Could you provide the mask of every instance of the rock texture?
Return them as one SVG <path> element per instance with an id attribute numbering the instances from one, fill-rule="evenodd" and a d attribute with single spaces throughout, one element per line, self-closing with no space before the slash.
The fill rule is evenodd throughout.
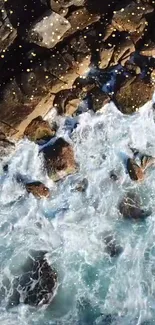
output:
<path id="1" fill-rule="evenodd" d="M 128 192 L 124 197 L 120 203 L 119 201 L 119 210 L 123 217 L 129 219 L 136 219 L 134 220 L 142 219 L 142 220 L 147 217 L 151 214 L 151 211 L 148 210 L 148 211 L 142 208 L 142 203 L 139 196 L 137 194 L 130 192 L 132 193 Z"/>
<path id="2" fill-rule="evenodd" d="M 53 145 L 48 146 L 43 149 L 44 159 L 45 157 L 45 163 L 49 176 L 55 177 L 57 178 L 61 174 L 62 176 L 75 172 L 77 167 L 76 164 L 74 156 L 73 148 L 62 138 L 58 138 Z"/>
<path id="3" fill-rule="evenodd" d="M 24 132 L 24 135 L 30 140 L 36 142 L 39 140 L 47 140 L 55 136 L 56 130 L 56 129 L 55 125 L 54 125 L 50 127 L 49 123 L 46 121 L 40 116 L 37 117 L 31 121 L 31 122 L 26 128 Z"/>
<path id="4" fill-rule="evenodd" d="M 30 183 L 25 184 L 26 189 L 28 193 L 32 193 L 36 198 L 44 198 L 42 197 L 48 198 L 50 196 L 50 192 L 48 188 L 42 183 L 39 181 L 35 181 Z"/>
<path id="5" fill-rule="evenodd" d="M 15 306 L 21 303 L 27 304 L 33 306 L 39 306 L 49 304 L 53 298 L 55 291 L 57 283 L 57 275 L 55 271 L 48 263 L 45 256 L 46 252 L 40 251 L 32 251 L 29 256 L 27 260 L 23 266 L 21 270 L 21 275 L 16 278 L 13 283 L 13 294 L 9 300 L 9 307 Z"/>
<path id="6" fill-rule="evenodd" d="M 24 130 L 33 119 L 40 115 L 44 117 L 54 105 L 57 109 L 59 114 L 75 114 L 82 100 L 88 98 L 88 109 L 97 110 L 110 99 L 115 100 L 122 112 L 129 115 L 151 98 L 153 91 L 153 72 L 155 68 L 154 47 L 155 42 L 154 27 L 154 21 L 155 7 L 152 1 L 136 0 L 121 1 L 115 0 L 100 1 L 86 0 L 50 0 L 38 1 L 37 6 L 32 2 L 28 3 L 24 0 L 23 6 L 21 0 L 14 1 L 0 2 L 1 9 L 0 26 L 1 39 L 0 46 L 0 66 L 1 70 L 0 83 L 0 127 L 5 134 L 20 138 L 23 134 Z M 85 79 L 88 84 L 81 87 L 78 83 L 79 77 Z M 90 74 L 95 84 L 89 84 Z M 15 56 L 17 62 L 15 66 Z M 92 69 L 89 76 L 90 67 Z"/>

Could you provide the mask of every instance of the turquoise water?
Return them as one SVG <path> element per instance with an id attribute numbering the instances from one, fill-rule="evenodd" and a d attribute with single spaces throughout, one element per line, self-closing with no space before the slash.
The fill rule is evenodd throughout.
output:
<path id="1" fill-rule="evenodd" d="M 16 144 L 16 150 L 9 158 L 5 157 L 4 161 L 10 160 L 9 173 L 1 179 L 0 194 L 0 282 L 1 284 L 5 276 L 12 280 L 25 260 L 30 249 L 48 251 L 47 258 L 50 264 L 57 270 L 59 283 L 57 292 L 50 306 L 39 308 L 28 307 L 23 304 L 10 309 L 6 308 L 8 299 L 7 293 L 0 303 L 0 324 L 7 325 L 105 325 L 155 325 L 155 180 L 155 168 L 148 169 L 145 180 L 141 183 L 132 182 L 126 172 L 121 152 L 132 157 L 132 153 L 129 148 L 129 144 L 155 157 L 155 126 L 151 101 L 138 112 L 131 116 L 123 116 L 112 103 L 105 106 L 101 113 L 95 114 L 87 112 L 79 116 L 79 124 L 72 134 L 64 127 L 65 118 L 55 117 L 59 125 L 58 136 L 63 135 L 73 146 L 76 160 L 79 165 L 79 172 L 75 175 L 71 175 L 62 181 L 54 184 L 43 171 L 43 159 L 38 146 L 25 139 Z M 124 220 L 118 210 L 118 203 L 125 193 L 131 190 L 136 191 L 142 199 L 145 208 L 152 208 L 152 214 L 144 221 L 135 222 L 130 220 Z M 50 188 L 51 195 L 49 199 L 38 200 L 31 195 L 27 195 L 25 189 L 14 179 L 17 172 L 30 179 L 40 180 Z M 121 254 L 116 257 L 109 257 L 104 240 L 105 234 L 110 234 L 123 249 Z M 73 191 L 76 182 L 86 177 L 88 181 L 88 187 L 85 193 Z M 110 170 L 116 170 L 119 178 L 117 182 L 112 181 L 109 176 Z M 51 120 L 50 113 L 47 119 Z"/>

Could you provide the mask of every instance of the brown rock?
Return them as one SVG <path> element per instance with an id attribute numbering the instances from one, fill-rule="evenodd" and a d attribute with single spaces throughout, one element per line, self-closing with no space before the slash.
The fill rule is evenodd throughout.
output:
<path id="1" fill-rule="evenodd" d="M 118 207 L 120 212 L 123 216 L 124 218 L 131 219 L 143 219 L 151 214 L 151 211 L 147 211 L 142 208 L 142 203 L 139 196 L 136 194 L 131 192 L 131 194 L 129 191 L 119 203 Z"/>
<path id="2" fill-rule="evenodd" d="M 142 155 L 141 158 L 141 166 L 143 170 L 145 170 L 150 167 L 154 165 L 155 165 L 155 158 L 151 156 L 147 155 Z"/>
<path id="3" fill-rule="evenodd" d="M 155 43 L 151 42 L 153 43 L 149 43 L 143 47 L 139 53 L 144 56 L 151 57 L 155 57 Z"/>
<path id="4" fill-rule="evenodd" d="M 144 178 L 144 174 L 142 168 L 137 165 L 133 159 L 128 158 L 127 163 L 127 168 L 130 178 L 135 181 L 142 181 Z"/>
<path id="5" fill-rule="evenodd" d="M 56 13 L 51 11 L 48 11 L 42 18 L 42 19 L 32 25 L 31 29 L 29 30 L 28 37 L 29 42 L 36 43 L 36 44 L 49 49 L 53 48 L 61 39 L 63 39 L 65 33 L 69 30 L 70 30 L 71 26 L 68 20 Z"/>
<path id="6" fill-rule="evenodd" d="M 85 2 L 85 0 L 58 0 L 57 2 L 63 7 L 69 7 L 73 5 L 76 6 L 83 6 Z"/>
<path id="7" fill-rule="evenodd" d="M 64 37 L 67 37 L 71 35 L 80 30 L 82 30 L 88 26 L 96 22 L 100 19 L 100 15 L 99 14 L 95 14 L 91 13 L 85 8 L 81 8 L 71 13 L 67 18 L 71 26 L 71 28 L 65 33 Z"/>
<path id="8" fill-rule="evenodd" d="M 113 46 L 109 48 L 106 48 L 104 45 L 104 47 L 100 49 L 100 54 L 99 67 L 100 69 L 104 69 L 108 67 L 110 63 L 114 53 L 115 46 Z"/>
<path id="9" fill-rule="evenodd" d="M 72 148 L 63 138 L 58 138 L 54 144 L 44 148 L 43 151 L 45 159 L 47 169 L 49 176 L 58 177 L 59 177 L 59 173 L 63 174 L 63 176 L 69 174 L 73 172 L 75 172 L 77 166 L 76 166 L 73 149 Z"/>
<path id="10" fill-rule="evenodd" d="M 121 63 L 124 67 L 125 62 L 130 58 L 131 54 L 135 51 L 135 47 L 133 42 L 132 41 L 130 37 L 128 37 L 123 40 L 122 39 L 118 45 L 116 45 L 113 55 L 112 61 L 111 63 L 115 65 L 119 63 Z"/>
<path id="11" fill-rule="evenodd" d="M 89 97 L 90 96 L 92 109 L 95 111 L 97 111 L 101 109 L 105 104 L 109 103 L 111 99 L 110 98 L 108 94 L 104 92 L 99 88 L 98 87 L 94 87 L 90 92 L 88 92 Z"/>
<path id="12" fill-rule="evenodd" d="M 65 17 L 66 16 L 68 12 L 68 8 L 66 6 L 65 8 L 61 6 L 61 5 L 58 1 L 50 0 L 50 6 L 52 10 L 53 11 Z"/>
<path id="13" fill-rule="evenodd" d="M 28 193 L 32 193 L 36 198 L 41 198 L 45 197 L 48 198 L 50 194 L 49 189 L 42 183 L 38 181 L 36 181 L 34 182 L 25 184 L 26 189 Z"/>
<path id="14" fill-rule="evenodd" d="M 54 136 L 55 136 L 56 131 L 55 127 L 52 129 L 47 121 L 43 120 L 44 119 L 40 116 L 36 117 L 38 118 L 33 119 L 29 125 L 26 128 L 24 132 L 24 135 L 30 140 L 35 142 L 38 140 L 43 139 L 50 138 Z"/>
<path id="15" fill-rule="evenodd" d="M 131 79 L 132 80 L 127 80 L 127 81 L 117 92 L 115 97 L 116 99 L 116 104 L 120 111 L 125 114 L 130 114 L 134 112 L 142 106 L 148 101 L 151 100 L 154 91 L 154 87 L 151 83 L 147 83 L 138 76 Z"/>
<path id="16" fill-rule="evenodd" d="M 149 5 L 147 4 L 143 4 L 139 1 L 138 5 L 133 1 L 125 7 L 120 10 L 116 11 L 113 16 L 112 23 L 113 27 L 120 31 L 125 31 L 131 33 L 139 33 L 143 32 L 147 24 L 146 20 L 144 16 L 149 13 L 153 12 L 153 8 Z"/>

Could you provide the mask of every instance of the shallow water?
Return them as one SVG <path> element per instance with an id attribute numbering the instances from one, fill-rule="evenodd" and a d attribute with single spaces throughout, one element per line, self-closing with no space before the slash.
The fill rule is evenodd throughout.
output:
<path id="1" fill-rule="evenodd" d="M 145 180 L 141 183 L 131 181 L 125 170 L 125 155 L 132 157 L 129 144 L 155 157 L 155 126 L 151 101 L 132 116 L 123 116 L 112 103 L 105 106 L 101 112 L 96 114 L 87 112 L 78 117 L 79 123 L 75 130 L 71 133 L 71 126 L 66 127 L 64 119 L 57 116 L 57 121 L 60 125 L 58 135 L 62 135 L 72 143 L 77 161 L 79 165 L 79 172 L 75 175 L 71 175 L 62 181 L 55 184 L 49 179 L 43 170 L 43 162 L 38 146 L 25 140 L 18 143 L 15 151 L 10 158 L 9 173 L 1 178 L 0 193 L 0 284 L 6 275 L 10 280 L 17 274 L 20 267 L 25 260 L 30 249 L 49 251 L 47 257 L 49 262 L 58 272 L 59 285 L 57 294 L 48 308 L 32 308 L 22 304 L 11 309 L 6 308 L 8 299 L 7 295 L 1 300 L 0 311 L 0 324 L 10 325 L 74 325 L 153 325 L 155 321 L 155 193 L 155 168 L 148 169 Z M 152 208 L 152 214 L 144 221 L 135 222 L 122 219 L 117 207 L 119 201 L 127 191 L 133 189 L 141 196 L 145 208 Z M 25 190 L 15 179 L 15 175 L 19 173 L 31 180 L 41 180 L 51 189 L 51 198 L 38 200 L 31 195 L 27 195 Z M 124 251 L 117 257 L 110 257 L 107 252 L 104 240 L 105 234 L 112 234 Z M 85 193 L 75 192 L 73 189 L 77 181 L 87 177 L 89 185 Z M 108 177 L 111 170 L 115 170 L 119 176 L 119 181 L 115 182 Z M 70 120 L 70 125 L 75 121 Z"/>

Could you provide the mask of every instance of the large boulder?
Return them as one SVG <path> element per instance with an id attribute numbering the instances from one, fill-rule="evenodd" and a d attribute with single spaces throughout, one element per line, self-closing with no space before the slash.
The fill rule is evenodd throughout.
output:
<path id="1" fill-rule="evenodd" d="M 136 181 L 140 181 L 144 180 L 144 174 L 143 169 L 139 166 L 138 166 L 134 160 L 135 159 L 128 158 L 127 161 L 127 170 L 129 175 L 132 180 Z"/>
<path id="2" fill-rule="evenodd" d="M 47 261 L 45 256 L 46 252 L 42 251 L 32 251 L 28 257 L 26 262 L 21 269 L 19 276 L 15 277 L 13 284 L 13 293 L 9 300 L 9 307 L 15 306 L 21 303 L 27 304 L 33 306 L 39 306 L 49 304 L 52 300 L 56 292 L 57 282 L 57 274 L 55 270 L 51 267 Z"/>
<path id="3" fill-rule="evenodd" d="M 140 76 L 137 76 L 127 80 L 125 84 L 120 87 L 115 96 L 116 104 L 118 108 L 122 113 L 126 114 L 130 114 L 134 112 L 153 98 L 152 97 L 154 91 L 154 87 L 152 84 L 145 81 L 140 78 Z"/>
<path id="4" fill-rule="evenodd" d="M 31 141 L 37 142 L 37 141 L 42 139 L 44 140 L 48 139 L 47 140 L 54 136 L 55 136 L 56 130 L 55 126 L 51 127 L 47 121 L 43 120 L 44 119 L 40 116 L 38 116 L 30 122 L 30 123 L 26 128 L 24 132 L 24 135 Z"/>
<path id="5" fill-rule="evenodd" d="M 36 198 L 41 198 L 45 197 L 48 198 L 50 194 L 50 192 L 48 188 L 42 183 L 39 181 L 35 181 L 30 183 L 25 184 L 26 189 L 28 193 L 32 193 Z"/>
<path id="6" fill-rule="evenodd" d="M 63 37 L 67 30 L 71 28 L 69 21 L 62 16 L 57 13 L 50 11 L 48 11 L 40 20 L 33 24 L 29 31 L 28 36 L 29 43 L 30 42 L 35 43 L 40 46 L 45 47 L 49 49 L 53 48 Z"/>
<path id="7" fill-rule="evenodd" d="M 75 161 L 73 149 L 70 144 L 66 142 L 63 138 L 58 138 L 55 142 L 55 143 L 44 148 L 43 150 L 46 166 L 49 176 L 51 176 L 56 179 L 59 178 L 60 174 L 64 176 L 73 172 L 75 172 L 76 168 L 76 163 Z"/>
<path id="8" fill-rule="evenodd" d="M 132 192 L 128 192 L 122 199 L 119 203 L 118 208 L 123 217 L 127 219 L 143 219 L 147 217 L 151 214 L 151 210 L 146 210 L 142 207 L 142 203 L 140 198 L 137 194 Z"/>

